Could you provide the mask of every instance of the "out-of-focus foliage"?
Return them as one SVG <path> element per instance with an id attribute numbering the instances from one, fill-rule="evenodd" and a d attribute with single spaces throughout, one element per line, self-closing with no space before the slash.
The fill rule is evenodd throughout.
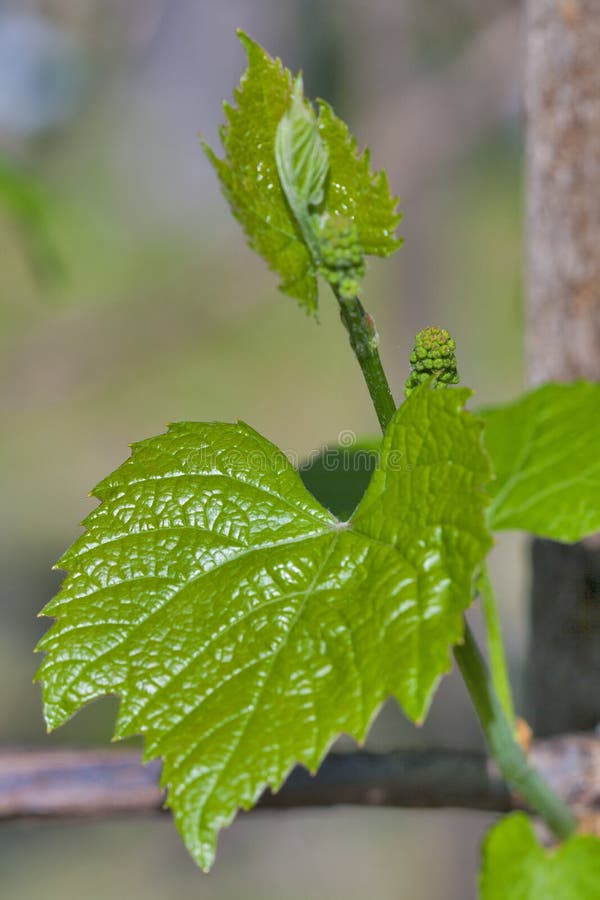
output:
<path id="1" fill-rule="evenodd" d="M 480 412 L 486 424 L 485 442 L 497 476 L 491 485 L 492 501 L 488 510 L 488 519 L 493 530 L 519 529 L 558 541 L 573 542 L 600 530 L 600 385 L 585 382 L 571 384 L 547 384 L 530 392 L 508 404 Z"/>
<path id="2" fill-rule="evenodd" d="M 308 490 L 328 509 L 338 518 L 343 521 L 348 520 L 358 505 L 367 488 L 378 461 L 382 440 L 375 438 L 349 444 L 339 444 L 325 447 L 301 463 L 298 472 Z"/>
<path id="3" fill-rule="evenodd" d="M 24 168 L 7 157 L 0 155 L 0 215 L 5 215 L 11 223 L 17 227 L 34 272 L 44 281 L 55 281 L 62 272 L 62 265 L 50 232 L 51 202 L 47 193 L 36 178 Z"/>
<path id="4" fill-rule="evenodd" d="M 547 851 L 538 842 L 530 819 L 524 813 L 516 813 L 505 818 L 488 833 L 483 850 L 483 867 L 481 879 L 481 900 L 564 900 L 596 900 L 600 895 L 600 841 L 597 837 L 580 835 L 572 837 L 556 850 Z"/>

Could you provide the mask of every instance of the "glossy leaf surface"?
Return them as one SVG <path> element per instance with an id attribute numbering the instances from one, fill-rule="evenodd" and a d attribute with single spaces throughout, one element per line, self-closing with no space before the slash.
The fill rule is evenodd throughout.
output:
<path id="1" fill-rule="evenodd" d="M 165 434 L 135 445 L 131 457 L 93 492 L 102 502 L 85 521 L 87 530 L 58 564 L 70 572 L 60 593 L 43 611 L 57 620 L 39 645 L 48 653 L 40 669 L 47 722 L 55 728 L 91 699 L 113 692 L 121 697 L 116 736 L 143 733 L 146 758 L 162 756 L 164 780 L 177 824 L 190 851 L 204 868 L 211 864 L 218 829 L 231 821 L 238 807 L 252 807 L 267 784 L 277 789 L 296 761 L 315 771 L 333 739 L 343 731 L 362 740 L 380 703 L 392 693 L 414 720 L 423 719 L 438 678 L 450 668 L 450 646 L 462 638 L 462 612 L 470 602 L 474 571 L 491 545 L 484 518 L 483 484 L 489 475 L 479 421 L 461 409 L 468 391 L 432 391 L 424 385 L 398 411 L 384 440 L 380 464 L 351 522 L 340 522 L 310 495 L 283 453 L 246 425 L 178 423 Z"/>
<path id="2" fill-rule="evenodd" d="M 220 132 L 225 154 L 222 160 L 204 143 L 205 149 L 217 173 L 224 193 L 234 214 L 244 229 L 250 246 L 282 277 L 281 290 L 298 300 L 309 309 L 317 309 L 317 284 L 314 264 L 299 227 L 290 209 L 280 182 L 275 157 L 275 141 L 278 124 L 290 105 L 293 91 L 293 78 L 279 59 L 272 59 L 260 46 L 245 35 L 239 34 L 248 56 L 248 66 L 235 93 L 236 106 L 224 104 L 226 122 Z"/>
<path id="3" fill-rule="evenodd" d="M 363 254 L 386 257 L 392 254 L 401 244 L 401 240 L 396 237 L 396 230 L 402 216 L 397 211 L 397 199 L 391 196 L 387 175 L 383 170 L 373 173 L 368 149 L 359 155 L 356 141 L 345 124 L 327 103 L 319 101 L 319 129 L 321 136 L 329 151 L 330 172 L 326 186 L 325 207 L 331 217 L 344 217 L 356 222 Z"/>
<path id="4" fill-rule="evenodd" d="M 600 840 L 592 836 L 576 836 L 568 840 L 558 850 L 548 851 L 538 843 L 531 821 L 524 813 L 516 813 L 505 818 L 488 833 L 483 850 L 483 868 L 481 878 L 481 900 L 596 900 L 600 895 Z"/>
<path id="5" fill-rule="evenodd" d="M 574 542 L 600 529 L 600 384 L 578 382 L 571 384 L 548 384 L 526 394 L 513 403 L 479 412 L 485 422 L 485 442 L 497 477 L 490 485 L 492 500 L 488 511 L 491 529 L 519 529 L 559 541 Z"/>

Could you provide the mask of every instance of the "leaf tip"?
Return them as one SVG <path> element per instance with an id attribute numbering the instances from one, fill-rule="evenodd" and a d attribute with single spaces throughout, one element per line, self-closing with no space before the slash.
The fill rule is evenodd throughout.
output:
<path id="1" fill-rule="evenodd" d="M 261 45 L 248 35 L 242 28 L 237 28 L 236 33 L 238 39 L 246 51 L 249 58 L 252 53 L 257 50 L 261 51 L 263 54 L 265 52 Z"/>
<path id="2" fill-rule="evenodd" d="M 213 149 L 201 133 L 198 136 L 200 145 L 203 151 L 211 163 L 216 167 L 219 159 Z"/>
<path id="3" fill-rule="evenodd" d="M 197 857 L 201 870 L 203 874 L 209 874 L 213 866 L 215 859 L 215 852 L 211 851 L 210 853 L 203 852 Z"/>

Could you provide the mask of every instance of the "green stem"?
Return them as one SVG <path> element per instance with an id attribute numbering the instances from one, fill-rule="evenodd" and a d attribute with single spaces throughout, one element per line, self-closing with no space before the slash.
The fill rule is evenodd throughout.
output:
<path id="1" fill-rule="evenodd" d="M 515 739 L 512 722 L 508 718 L 495 690 L 492 678 L 466 621 L 464 643 L 454 648 L 454 655 L 478 715 L 490 750 L 503 776 L 509 784 L 515 788 L 527 805 L 541 816 L 558 838 L 566 839 L 576 830 L 577 822 L 569 808 L 552 790 L 539 774 L 530 766 L 522 749 Z"/>
<path id="2" fill-rule="evenodd" d="M 507 782 L 517 790 L 530 808 L 538 813 L 559 838 L 566 838 L 575 831 L 577 823 L 569 808 L 529 764 L 523 751 L 515 738 L 513 723 L 506 710 L 507 697 L 500 699 L 491 675 L 481 655 L 467 622 L 464 622 L 464 643 L 454 648 L 454 654 L 478 716 L 491 752 Z M 350 343 L 360 365 L 382 429 L 385 431 L 395 411 L 395 406 L 387 378 L 383 369 L 377 348 L 377 337 L 373 321 L 363 308 L 358 298 L 347 300 L 338 296 L 342 320 L 349 334 Z M 490 644 L 497 655 L 501 645 L 501 634 L 498 627 Z M 501 662 L 507 682 L 505 663 Z"/>
<path id="3" fill-rule="evenodd" d="M 481 599 L 485 625 L 491 676 L 496 693 L 507 718 L 514 728 L 515 717 L 511 686 L 508 674 L 508 670 L 497 601 L 487 565 L 485 563 L 478 580 L 478 591 Z"/>
<path id="4" fill-rule="evenodd" d="M 367 314 L 358 298 L 345 299 L 338 296 L 341 318 L 348 332 L 351 346 L 362 370 L 381 428 L 384 433 L 396 410 L 395 403 L 379 356 L 377 332 L 372 318 Z"/>

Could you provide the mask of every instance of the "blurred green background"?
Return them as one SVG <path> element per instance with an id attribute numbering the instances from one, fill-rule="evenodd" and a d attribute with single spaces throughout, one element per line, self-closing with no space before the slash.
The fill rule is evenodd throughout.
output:
<path id="1" fill-rule="evenodd" d="M 364 300 L 379 324 L 383 358 L 399 397 L 414 333 L 429 323 L 448 327 L 457 339 L 462 378 L 482 403 L 511 396 L 521 386 L 522 225 L 519 4 L 496 0 L 126 0 L 4 0 L 0 5 L 0 491 L 2 509 L 0 547 L 0 744 L 81 745 L 109 741 L 114 701 L 95 703 L 61 731 L 46 738 L 31 649 L 44 627 L 34 616 L 60 583 L 50 566 L 78 533 L 78 524 L 91 507 L 87 491 L 127 455 L 129 443 L 160 431 L 169 420 L 242 418 L 286 450 L 304 454 L 348 431 L 376 434 L 376 421 L 330 296 L 323 290 L 319 325 L 276 290 L 276 280 L 246 247 L 199 146 L 199 130 L 215 146 L 223 98 L 230 98 L 245 64 L 234 30 L 240 26 L 293 68 L 303 67 L 307 92 L 331 100 L 388 175 L 401 200 L 403 247 L 393 260 L 371 265 Z M 490 817 L 475 813 L 388 811 L 343 808 L 329 811 L 243 815 L 222 837 L 215 872 L 203 877 L 188 858 L 168 818 L 95 823 L 5 824 L 0 827 L 0 896 L 13 900 L 194 897 L 215 900 L 324 900 L 370 896 L 379 900 L 467 900 L 474 897 L 478 844 Z M 479 732 L 461 684 L 452 675 L 442 686 L 426 727 L 417 732 L 390 702 L 376 721 L 369 745 L 380 750 L 401 746 L 480 747 Z M 494 551 L 512 666 L 518 683 L 524 640 L 522 546 L 509 538 Z"/>

